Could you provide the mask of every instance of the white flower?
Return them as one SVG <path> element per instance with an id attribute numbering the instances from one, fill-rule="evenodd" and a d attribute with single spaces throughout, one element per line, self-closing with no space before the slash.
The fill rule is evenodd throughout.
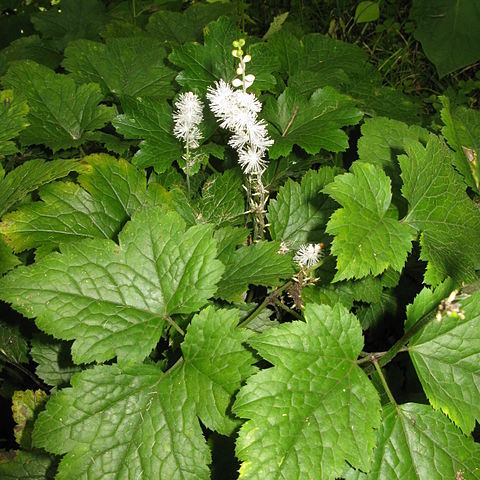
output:
<path id="1" fill-rule="evenodd" d="M 261 174 L 265 169 L 267 165 L 267 161 L 262 158 L 264 151 L 259 150 L 250 146 L 246 149 L 239 150 L 239 163 L 243 170 L 247 174 L 253 173 L 257 174 Z"/>
<path id="2" fill-rule="evenodd" d="M 220 122 L 220 126 L 234 132 L 228 143 L 239 152 L 239 163 L 245 173 L 261 173 L 266 169 L 267 161 L 263 158 L 269 147 L 273 145 L 273 141 L 268 135 L 267 126 L 264 121 L 258 119 L 258 114 L 261 110 L 262 105 L 255 95 L 241 90 L 233 90 L 225 81 L 221 80 L 213 87 L 209 87 L 207 94 L 211 110 Z"/>
<path id="3" fill-rule="evenodd" d="M 173 113 L 174 125 L 174 135 L 179 139 L 186 143 L 187 147 L 193 149 L 197 148 L 202 137 L 201 131 L 198 126 L 203 121 L 203 105 L 198 96 L 192 92 L 187 92 L 179 95 L 178 99 L 175 103 L 175 109 Z"/>
<path id="4" fill-rule="evenodd" d="M 300 246 L 297 252 L 293 258 L 294 261 L 301 266 L 305 266 L 308 268 L 312 267 L 319 263 L 320 259 L 322 255 L 322 250 L 320 244 L 304 244 Z"/>

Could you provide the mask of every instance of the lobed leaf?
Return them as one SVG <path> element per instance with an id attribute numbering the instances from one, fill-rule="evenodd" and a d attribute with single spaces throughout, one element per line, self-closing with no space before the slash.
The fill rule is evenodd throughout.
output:
<path id="1" fill-rule="evenodd" d="M 159 40 L 150 39 L 148 48 L 145 48 L 145 39 L 140 36 L 108 39 L 106 44 L 85 40 L 78 40 L 69 44 L 65 51 L 65 57 L 62 64 L 79 83 L 95 82 L 101 86 L 104 93 L 112 93 L 117 96 L 127 95 L 132 97 L 145 96 L 152 96 L 166 98 L 172 98 L 174 91 L 171 84 L 175 73 L 165 65 L 167 52 Z"/>
<path id="2" fill-rule="evenodd" d="M 339 304 L 333 308 L 309 303 L 305 309 L 306 323 L 297 321 L 267 330 L 248 342 L 273 366 L 252 376 L 238 394 L 233 409 L 236 414 L 249 420 L 240 429 L 236 447 L 237 455 L 242 462 L 239 479 L 283 478 L 310 479 L 313 471 L 318 478 L 332 480 L 343 473 L 346 461 L 356 468 L 368 471 L 375 441 L 375 430 L 380 422 L 380 402 L 374 387 L 355 362 L 364 344 L 359 321 Z"/>
<path id="3" fill-rule="evenodd" d="M 269 156 L 273 159 L 288 155 L 292 150 L 294 144 L 300 146 L 309 154 L 317 154 L 322 148 L 330 151 L 337 152 L 346 150 L 348 146 L 348 137 L 341 127 L 358 123 L 361 119 L 363 114 L 355 107 L 351 98 L 338 92 L 331 87 L 315 90 L 309 100 L 288 86 L 276 101 L 271 96 L 267 100 L 264 112 L 265 119 L 270 123 L 269 131 L 275 143 L 269 150 Z"/>
<path id="4" fill-rule="evenodd" d="M 90 83 L 84 84 L 77 87 L 72 78 L 54 72 L 45 66 L 27 60 L 12 65 L 3 79 L 3 84 L 14 90 L 14 94 L 20 99 L 24 99 L 28 102 L 29 108 L 27 119 L 30 126 L 20 133 L 20 142 L 24 145 L 44 144 L 55 152 L 62 149 L 78 147 L 88 140 L 88 133 L 101 128 L 115 116 L 117 108 L 98 104 L 104 99 L 98 84 Z"/>
<path id="5" fill-rule="evenodd" d="M 392 195 L 390 181 L 383 171 L 373 165 L 356 161 L 351 168 L 351 172 L 338 176 L 324 188 L 323 192 L 328 194 L 344 207 L 335 212 L 328 223 L 326 231 L 335 237 L 332 243 L 331 251 L 337 258 L 337 273 L 333 279 L 336 281 L 353 278 L 361 278 L 371 274 L 378 275 L 383 273 L 388 267 L 401 272 L 411 247 L 412 228 L 398 221 L 395 212 L 390 208 Z"/>
<path id="6" fill-rule="evenodd" d="M 465 434 L 470 434 L 475 426 L 475 420 L 480 420 L 480 373 L 478 369 L 480 358 L 480 296 L 477 292 L 470 298 L 461 302 L 461 308 L 465 315 L 464 319 L 443 315 L 440 321 L 432 321 L 410 340 L 408 351 L 428 399 L 434 408 L 440 409 L 458 425 Z M 407 309 L 408 322 L 413 323 L 412 317 L 418 317 L 418 311 L 426 300 L 425 297 L 435 304 L 449 295 L 448 286 L 451 282 L 437 288 L 434 293 L 424 289 L 422 297 L 418 296 L 411 308 Z"/>
<path id="7" fill-rule="evenodd" d="M 430 406 L 411 403 L 401 405 L 386 405 L 383 410 L 383 421 L 377 437 L 377 447 L 375 451 L 372 468 L 367 478 L 371 480 L 415 480 L 422 479 L 441 480 L 458 479 L 471 480 L 480 478 L 480 446 L 473 442 L 472 438 L 464 436 L 442 413 L 434 411 Z"/>
<path id="8" fill-rule="evenodd" d="M 41 247 L 49 249 L 56 248 L 59 244 L 87 238 L 112 238 L 117 235 L 126 221 L 138 210 L 154 202 L 153 192 L 147 190 L 145 173 L 124 160 L 118 160 L 106 154 L 94 154 L 84 158 L 80 167 L 82 174 L 77 178 L 80 185 L 70 182 L 60 182 L 50 183 L 39 191 L 40 201 L 24 205 L 20 209 L 4 216 L 0 229 L 8 243 L 18 252 L 28 249 Z M 47 163 L 52 169 L 56 166 L 60 173 L 70 165 L 64 161 Z M 14 181 L 11 188 L 20 182 Z"/>
<path id="9" fill-rule="evenodd" d="M 425 282 L 435 286 L 449 276 L 457 282 L 468 282 L 476 278 L 474 272 L 478 264 L 477 255 L 480 250 L 480 239 L 478 235 L 480 228 L 480 213 L 465 191 L 465 185 L 451 165 L 453 155 L 439 139 L 431 135 L 426 147 L 415 141 L 409 141 L 406 148 L 407 154 L 399 157 L 403 182 L 402 194 L 408 200 L 409 206 L 408 214 L 403 221 L 421 232 L 420 242 L 421 246 L 421 259 L 428 261 Z"/>
<path id="10" fill-rule="evenodd" d="M 201 308 L 214 293 L 224 269 L 222 264 L 217 260 L 215 242 L 211 237 L 211 226 L 205 225 L 192 227 L 185 232 L 185 224 L 178 214 L 171 212 L 165 214 L 161 208 L 139 211 L 119 234 L 119 245 L 110 240 L 93 239 L 63 245 L 60 250 L 29 267 L 19 267 L 0 280 L 0 297 L 26 316 L 35 317 L 38 327 L 60 339 L 74 340 L 72 355 L 75 363 L 102 362 L 117 356 L 119 360 L 142 361 L 157 343 L 170 315 L 178 313 L 191 313 Z"/>
<path id="11" fill-rule="evenodd" d="M 66 454 L 61 461 L 56 480 L 71 480 L 89 478 L 166 478 L 174 480 L 206 480 L 210 477 L 209 472 L 210 454 L 195 413 L 195 404 L 188 396 L 182 370 L 177 369 L 165 375 L 156 365 L 143 365 L 125 366 L 112 365 L 96 367 L 82 372 L 72 377 L 72 388 L 62 390 L 48 402 L 46 410 L 41 413 L 35 425 L 33 436 L 35 445 L 57 454 Z"/>
<path id="12" fill-rule="evenodd" d="M 255 361 L 253 354 L 243 345 L 252 335 L 251 331 L 236 328 L 239 320 L 238 310 L 216 310 L 212 307 L 208 307 L 193 318 L 181 347 L 184 358 L 184 373 L 187 395 L 195 402 L 198 416 L 206 427 L 225 435 L 231 435 L 240 424 L 239 419 L 234 419 L 230 411 L 230 407 L 234 394 L 238 391 L 245 380 L 255 372 L 256 368 L 252 365 Z"/>

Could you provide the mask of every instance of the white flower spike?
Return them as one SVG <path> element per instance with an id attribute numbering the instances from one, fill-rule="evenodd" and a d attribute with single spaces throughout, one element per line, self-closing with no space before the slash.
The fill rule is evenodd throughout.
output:
<path id="1" fill-rule="evenodd" d="M 178 99 L 175 103 L 175 109 L 173 113 L 174 125 L 174 136 L 185 143 L 188 149 L 194 149 L 198 147 L 202 136 L 199 126 L 203 119 L 203 105 L 198 96 L 192 92 L 187 92 L 179 95 Z"/>

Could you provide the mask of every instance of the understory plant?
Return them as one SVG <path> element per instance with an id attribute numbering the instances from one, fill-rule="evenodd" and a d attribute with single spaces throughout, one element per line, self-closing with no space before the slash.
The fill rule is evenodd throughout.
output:
<path id="1" fill-rule="evenodd" d="M 440 126 L 434 129 L 417 101 L 386 85 L 361 48 L 318 33 L 298 34 L 294 24 L 274 25 L 262 40 L 239 31 L 235 3 L 195 3 L 187 8 L 174 1 L 136 11 L 117 1 L 108 7 L 96 0 L 62 0 L 60 6 L 37 11 L 29 17 L 37 33 L 19 38 L 0 52 L 0 299 L 4 302 L 0 320 L 1 395 L 12 403 L 12 432 L 0 455 L 0 479 L 149 479 L 348 480 L 480 479 L 480 449 L 476 427 L 480 418 L 480 255 L 479 112 L 438 97 Z"/>

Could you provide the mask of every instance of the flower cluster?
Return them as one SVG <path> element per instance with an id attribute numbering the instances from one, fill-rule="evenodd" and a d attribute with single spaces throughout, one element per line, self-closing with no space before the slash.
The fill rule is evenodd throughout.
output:
<path id="1" fill-rule="evenodd" d="M 243 90 L 234 90 L 224 80 L 215 83 L 215 87 L 209 87 L 207 94 L 211 110 L 220 122 L 221 127 L 230 130 L 233 134 L 228 143 L 238 151 L 240 165 L 246 174 L 261 174 L 266 167 L 267 163 L 264 156 L 268 148 L 273 145 L 273 141 L 268 135 L 266 123 L 257 117 L 262 107 L 256 96 Z"/>
<path id="2" fill-rule="evenodd" d="M 198 96 L 190 91 L 179 95 L 178 99 L 175 103 L 175 109 L 173 113 L 174 125 L 174 133 L 175 137 L 184 142 L 187 150 L 198 148 L 199 142 L 202 138 L 202 134 L 199 128 L 199 124 L 203 121 L 203 105 Z"/>
<path id="3" fill-rule="evenodd" d="M 293 259 L 298 264 L 302 267 L 310 268 L 318 264 L 323 254 L 322 249 L 322 244 L 305 244 L 300 246 Z"/>

